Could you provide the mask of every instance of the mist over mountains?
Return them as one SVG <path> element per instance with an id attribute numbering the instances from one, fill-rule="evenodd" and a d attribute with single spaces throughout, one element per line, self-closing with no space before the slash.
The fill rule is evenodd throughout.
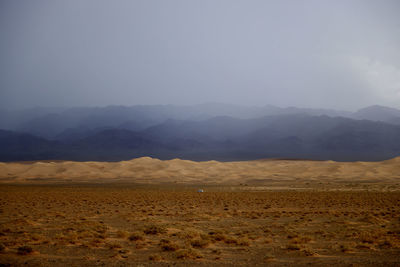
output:
<path id="1" fill-rule="evenodd" d="M 294 108 L 282 108 L 274 106 L 251 107 L 211 103 L 202 105 L 188 106 L 158 105 L 152 106 L 122 106 L 67 108 L 37 108 L 16 111 L 0 110 L 0 161 L 41 160 L 76 160 L 80 161 L 95 160 L 110 161 L 125 160 L 142 156 L 150 156 L 162 159 L 179 158 L 195 160 L 249 160 L 265 158 L 293 158 L 347 161 L 366 160 L 382 160 L 400 155 L 400 110 L 381 106 L 372 106 L 354 112 L 320 109 Z"/>

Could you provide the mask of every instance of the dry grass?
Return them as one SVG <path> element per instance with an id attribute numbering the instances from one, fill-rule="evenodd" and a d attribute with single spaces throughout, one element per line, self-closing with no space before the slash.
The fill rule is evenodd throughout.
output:
<path id="1" fill-rule="evenodd" d="M 162 250 L 165 251 L 175 251 L 179 249 L 180 247 L 177 242 L 172 241 L 167 239 L 161 239 L 159 244 Z"/>
<path id="2" fill-rule="evenodd" d="M 194 249 L 190 248 L 188 249 L 182 249 L 176 252 L 176 258 L 179 259 L 199 259 L 203 257 L 201 253 Z"/>
<path id="3" fill-rule="evenodd" d="M 131 241 L 142 241 L 144 240 L 144 236 L 143 234 L 139 232 L 134 232 L 136 233 L 133 233 L 130 235 L 128 239 Z"/>
<path id="4" fill-rule="evenodd" d="M 27 255 L 33 253 L 33 248 L 29 246 L 19 246 L 17 252 L 18 250 L 18 255 Z"/>
<path id="5" fill-rule="evenodd" d="M 196 238 L 191 241 L 191 244 L 193 248 L 205 248 L 209 246 L 211 242 L 210 243 L 210 239 L 206 238 L 205 239 L 201 238 Z"/>
<path id="6" fill-rule="evenodd" d="M 76 266 L 87 265 L 125 266 L 153 264 L 212 265 L 306 265 L 317 260 L 320 265 L 400 265 L 400 192 L 356 191 L 280 191 L 251 192 L 247 191 L 229 191 L 224 187 L 210 187 L 203 193 L 196 193 L 196 187 L 187 186 L 91 185 L 70 185 L 22 186 L 2 185 L 0 191 L 0 264 L 14 266 Z"/>
<path id="7" fill-rule="evenodd" d="M 166 228 L 164 226 L 156 225 L 148 225 L 150 226 L 146 226 L 143 232 L 148 235 L 153 235 L 162 234 L 166 233 Z"/>

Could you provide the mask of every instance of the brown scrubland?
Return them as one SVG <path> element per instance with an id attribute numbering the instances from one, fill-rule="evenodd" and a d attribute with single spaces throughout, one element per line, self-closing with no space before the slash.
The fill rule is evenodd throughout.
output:
<path id="1" fill-rule="evenodd" d="M 300 266 L 304 265 L 331 266 L 400 266 L 400 158 L 380 162 L 348 162 L 285 160 L 265 160 L 242 162 L 195 162 L 179 160 L 162 161 L 148 157 L 124 162 L 36 162 L 0 163 L 0 266 L 194 266 Z"/>

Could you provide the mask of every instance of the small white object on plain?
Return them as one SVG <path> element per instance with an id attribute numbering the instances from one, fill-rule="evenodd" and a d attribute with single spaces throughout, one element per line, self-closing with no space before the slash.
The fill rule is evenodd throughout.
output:
<path id="1" fill-rule="evenodd" d="M 197 193 L 198 192 L 204 192 L 204 190 L 202 189 L 198 189 Z"/>

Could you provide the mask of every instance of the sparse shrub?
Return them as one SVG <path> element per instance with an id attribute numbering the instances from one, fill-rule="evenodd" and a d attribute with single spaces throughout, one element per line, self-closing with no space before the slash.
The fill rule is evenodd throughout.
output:
<path id="1" fill-rule="evenodd" d="M 190 239 L 197 238 L 201 235 L 198 231 L 194 230 L 184 230 L 186 231 L 182 231 L 177 234 L 180 237 L 186 239 Z"/>
<path id="2" fill-rule="evenodd" d="M 264 241 L 265 244 L 269 244 L 273 242 L 274 241 L 270 238 L 265 238 Z"/>
<path id="3" fill-rule="evenodd" d="M 102 243 L 104 242 L 102 240 L 97 238 L 93 238 L 90 242 L 89 245 L 95 247 L 97 247 Z"/>
<path id="4" fill-rule="evenodd" d="M 138 232 L 135 232 L 133 233 L 127 238 L 131 241 L 140 241 L 144 240 L 144 237 L 142 233 Z"/>
<path id="5" fill-rule="evenodd" d="M 224 241 L 226 244 L 236 244 L 238 243 L 238 239 L 235 237 L 226 237 Z"/>
<path id="6" fill-rule="evenodd" d="M 361 232 L 359 236 L 359 240 L 364 243 L 367 243 L 372 244 L 376 241 L 376 237 L 374 237 L 371 233 L 367 232 Z"/>
<path id="7" fill-rule="evenodd" d="M 85 231 L 83 231 L 80 233 L 78 235 L 79 238 L 94 238 L 97 236 L 91 231 L 83 230 Z"/>
<path id="8" fill-rule="evenodd" d="M 181 249 L 176 252 L 176 257 L 179 259 L 196 259 L 204 257 L 197 251 L 191 248 L 187 249 Z"/>
<path id="9" fill-rule="evenodd" d="M 275 256 L 269 253 L 267 253 L 264 257 L 264 261 L 271 261 L 275 260 Z"/>
<path id="10" fill-rule="evenodd" d="M 162 259 L 162 257 L 158 254 L 151 254 L 153 255 L 149 255 L 149 260 L 152 261 L 161 261 Z"/>
<path id="11" fill-rule="evenodd" d="M 108 243 L 107 246 L 109 249 L 118 249 L 122 248 L 121 244 L 114 242 L 112 243 Z"/>
<path id="12" fill-rule="evenodd" d="M 144 232 L 145 234 L 154 235 L 165 233 L 166 233 L 166 228 L 162 226 L 156 225 L 149 225 L 151 226 L 147 226 L 144 230 Z"/>
<path id="13" fill-rule="evenodd" d="M 372 245 L 368 243 L 363 243 L 359 244 L 355 247 L 358 249 L 371 249 L 372 247 Z"/>
<path id="14" fill-rule="evenodd" d="M 293 239 L 298 237 L 298 234 L 294 233 L 295 234 L 290 234 L 286 237 L 289 239 Z"/>
<path id="15" fill-rule="evenodd" d="M 215 231 L 217 232 L 209 232 L 210 237 L 214 240 L 217 241 L 223 241 L 227 239 L 226 235 L 224 234 L 220 231 Z"/>
<path id="16" fill-rule="evenodd" d="M 136 250 L 137 249 L 141 249 L 145 247 L 146 246 L 145 242 L 136 242 L 135 245 Z"/>
<path id="17" fill-rule="evenodd" d="M 342 244 L 341 246 L 340 244 L 340 248 L 339 246 L 341 252 L 348 253 L 353 251 L 353 247 L 348 244 Z"/>
<path id="18" fill-rule="evenodd" d="M 20 255 L 27 255 L 32 253 L 33 251 L 33 249 L 31 247 L 27 246 L 22 246 L 18 248 L 18 252 L 16 252 Z"/>
<path id="19" fill-rule="evenodd" d="M 309 248 L 306 248 L 302 249 L 302 251 L 303 252 L 305 256 L 312 256 L 316 255 L 316 253 L 310 249 Z"/>
<path id="20" fill-rule="evenodd" d="M 201 233 L 200 236 L 201 239 L 208 240 L 210 241 L 210 237 L 207 235 L 203 233 Z"/>
<path id="21" fill-rule="evenodd" d="M 106 238 L 105 234 L 94 234 L 94 237 L 101 239 L 105 239 Z"/>
<path id="22" fill-rule="evenodd" d="M 262 227 L 261 231 L 262 229 L 263 232 L 269 234 L 267 233 L 271 233 L 271 231 L 269 227 L 267 226 L 263 227 Z"/>
<path id="23" fill-rule="evenodd" d="M 191 241 L 191 243 L 192 247 L 199 248 L 203 248 L 207 247 L 210 243 L 210 240 L 208 239 L 195 239 Z"/>
<path id="24" fill-rule="evenodd" d="M 239 238 L 237 242 L 238 245 L 241 246 L 249 246 L 250 244 L 250 242 L 248 238 L 242 237 L 244 238 Z"/>
<path id="25" fill-rule="evenodd" d="M 295 244 L 302 244 L 310 242 L 312 239 L 310 237 L 306 236 L 300 236 L 293 238 L 290 242 L 290 243 Z"/>
<path id="26" fill-rule="evenodd" d="M 120 254 L 128 254 L 130 251 L 126 249 L 122 249 L 117 252 Z"/>
<path id="27" fill-rule="evenodd" d="M 126 238 L 128 236 L 128 232 L 119 230 L 119 231 L 116 232 L 116 234 L 118 238 Z"/>
<path id="28" fill-rule="evenodd" d="M 217 255 L 221 254 L 221 251 L 217 249 L 213 249 L 211 252 L 214 254 L 219 254 Z"/>
<path id="29" fill-rule="evenodd" d="M 291 250 L 300 250 L 301 249 L 300 245 L 296 244 L 288 244 L 286 248 L 286 249 Z"/>
<path id="30" fill-rule="evenodd" d="M 32 240 L 37 241 L 41 239 L 43 237 L 41 235 L 37 234 L 32 234 L 31 236 Z"/>
<path id="31" fill-rule="evenodd" d="M 390 240 L 386 239 L 388 240 L 385 240 L 379 243 L 379 247 L 382 248 L 391 248 L 395 247 L 394 243 Z"/>
<path id="32" fill-rule="evenodd" d="M 172 241 L 165 239 L 161 239 L 159 245 L 160 245 L 162 250 L 165 251 L 175 251 L 179 249 L 179 245 L 176 243 Z"/>

